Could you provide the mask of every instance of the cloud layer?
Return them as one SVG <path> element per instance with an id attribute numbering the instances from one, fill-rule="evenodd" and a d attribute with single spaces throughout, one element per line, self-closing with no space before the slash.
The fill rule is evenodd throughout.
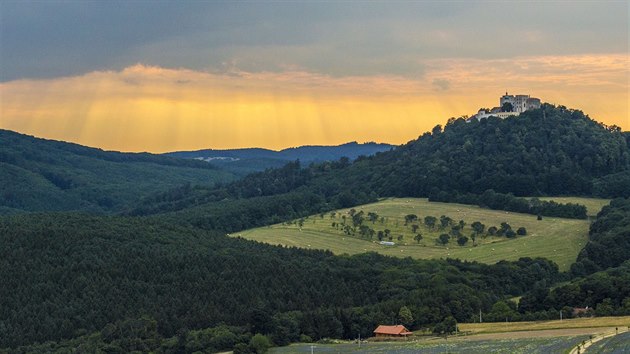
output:
<path id="1" fill-rule="evenodd" d="M 16 80 L 0 84 L 0 127 L 37 135 L 116 150 L 158 152 L 190 149 L 259 146 L 278 148 L 308 144 L 336 144 L 353 140 L 403 143 L 451 117 L 474 113 L 480 107 L 498 105 L 498 97 L 506 89 L 513 93 L 531 94 L 545 101 L 583 110 L 598 120 L 628 128 L 628 56 L 614 53 L 564 56 L 532 56 L 493 60 L 458 58 L 424 60 L 424 74 L 416 76 L 385 74 L 339 76 L 308 71 L 296 66 L 273 71 L 247 71 L 234 67 L 218 72 L 168 68 L 138 64 L 119 70 L 97 71 L 64 78 Z"/>

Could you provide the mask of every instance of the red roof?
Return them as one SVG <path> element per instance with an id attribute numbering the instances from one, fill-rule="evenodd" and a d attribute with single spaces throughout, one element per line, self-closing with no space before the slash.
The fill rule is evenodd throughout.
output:
<path id="1" fill-rule="evenodd" d="M 412 334 L 405 326 L 401 325 L 390 326 L 384 325 L 379 325 L 373 332 L 373 333 L 378 334 L 399 335 L 408 335 Z"/>

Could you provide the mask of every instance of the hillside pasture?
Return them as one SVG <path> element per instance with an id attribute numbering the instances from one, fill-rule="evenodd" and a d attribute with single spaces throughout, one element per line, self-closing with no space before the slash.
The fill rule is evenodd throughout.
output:
<path id="1" fill-rule="evenodd" d="M 290 222 L 242 231 L 231 235 L 270 244 L 304 248 L 329 250 L 336 254 L 354 254 L 366 252 L 376 252 L 386 255 L 422 259 L 451 258 L 488 263 L 495 263 L 501 260 L 514 260 L 524 257 L 544 257 L 556 262 L 561 270 L 567 270 L 587 241 L 589 222 L 585 220 L 568 219 L 545 217 L 540 221 L 533 215 L 485 209 L 475 206 L 459 204 L 431 202 L 422 198 L 390 198 L 374 203 L 312 216 Z M 425 216 L 435 216 L 439 220 L 442 215 L 449 217 L 457 224 L 460 220 L 464 221 L 463 235 L 469 237 L 469 241 L 461 247 L 453 237 L 445 246 L 437 242 L 439 235 L 450 232 L 450 226 L 442 230 L 426 226 L 423 222 Z M 510 238 L 503 236 L 488 236 L 486 232 L 476 237 L 475 246 L 470 238 L 473 231 L 470 225 L 476 221 L 483 223 L 487 229 L 492 226 L 499 228 L 501 223 L 506 222 L 515 230 L 523 226 L 527 231 L 527 235 Z M 362 224 L 368 226 L 375 231 L 372 236 L 362 235 L 357 231 L 350 234 L 344 232 L 342 225 L 352 225 L 351 208 L 356 213 L 363 211 L 364 220 Z M 386 246 L 378 243 L 377 232 L 389 229 L 394 246 Z M 405 225 L 405 216 L 412 214 L 418 216 L 418 221 Z M 411 228 L 413 224 L 418 225 L 417 233 L 422 234 L 422 240 L 416 241 Z M 374 221 L 368 220 L 367 216 L 369 212 L 378 214 L 378 219 Z"/>
<path id="2" fill-rule="evenodd" d="M 538 199 L 545 201 L 553 201 L 564 204 L 568 203 L 579 204 L 584 205 L 587 209 L 587 215 L 590 217 L 595 217 L 604 206 L 610 203 L 610 199 L 595 198 L 573 197 L 541 197 Z"/>

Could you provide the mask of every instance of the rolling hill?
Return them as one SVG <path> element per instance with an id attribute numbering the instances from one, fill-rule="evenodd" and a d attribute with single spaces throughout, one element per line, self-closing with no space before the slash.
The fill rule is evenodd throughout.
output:
<path id="1" fill-rule="evenodd" d="M 5 130 L 0 130 L 0 214 L 27 211 L 53 211 L 76 210 L 96 212 L 114 212 L 122 210 L 131 203 L 153 193 L 188 184 L 194 185 L 198 184 L 211 185 L 217 182 L 227 182 L 236 179 L 233 174 L 223 171 L 203 162 L 187 160 L 145 153 L 128 153 L 112 152 L 59 141 L 41 139 Z"/>

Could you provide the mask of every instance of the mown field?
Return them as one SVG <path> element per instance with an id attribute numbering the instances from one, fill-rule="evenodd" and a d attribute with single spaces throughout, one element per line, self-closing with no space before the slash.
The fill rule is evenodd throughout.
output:
<path id="1" fill-rule="evenodd" d="M 580 318 L 559 320 L 547 321 L 510 322 L 506 323 L 502 322 L 466 323 L 462 323 L 458 325 L 460 331 L 477 334 L 486 333 L 496 333 L 510 331 L 528 331 L 558 329 L 581 328 L 614 327 L 626 327 L 630 326 L 630 316 L 619 316 L 617 317 L 600 317 Z"/>
<path id="2" fill-rule="evenodd" d="M 567 270 L 574 261 L 587 240 L 589 222 L 585 220 L 566 219 L 545 217 L 541 221 L 532 215 L 485 209 L 476 206 L 448 203 L 430 202 L 426 199 L 406 198 L 392 198 L 354 208 L 356 213 L 363 211 L 366 218 L 363 223 L 376 231 L 389 230 L 395 246 L 385 246 L 379 244 L 376 234 L 370 238 L 356 233 L 348 235 L 340 225 L 352 225 L 350 209 L 343 209 L 335 212 L 312 216 L 289 223 L 278 224 L 239 232 L 232 235 L 267 243 L 306 248 L 329 250 L 336 254 L 354 254 L 371 251 L 393 256 L 428 259 L 437 258 L 456 258 L 487 263 L 493 263 L 503 260 L 515 260 L 522 257 L 545 257 L 557 263 L 561 270 Z M 440 234 L 448 232 L 450 228 L 442 230 L 438 228 L 431 229 L 422 222 L 425 216 L 433 216 L 439 219 L 443 215 L 449 217 L 456 223 L 463 219 L 465 225 L 461 233 L 469 237 L 473 231 L 470 225 L 476 221 L 483 223 L 487 229 L 492 226 L 499 227 L 502 222 L 508 222 L 514 231 L 521 227 L 527 228 L 527 235 L 509 239 L 504 236 L 476 236 L 475 246 L 471 239 L 462 247 L 453 239 L 446 245 L 440 245 L 436 242 Z M 572 203 L 587 204 L 589 215 L 596 214 L 607 201 L 581 198 L 569 198 Z M 422 234 L 422 240 L 416 242 L 411 227 L 412 223 L 418 225 L 417 233 Z M 418 216 L 418 221 L 405 225 L 405 217 L 410 213 Z M 371 211 L 379 216 L 375 222 L 367 220 L 367 216 Z"/>

